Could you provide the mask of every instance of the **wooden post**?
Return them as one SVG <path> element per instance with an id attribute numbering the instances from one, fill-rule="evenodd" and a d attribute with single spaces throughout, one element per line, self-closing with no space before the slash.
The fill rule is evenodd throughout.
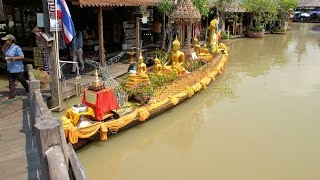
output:
<path id="1" fill-rule="evenodd" d="M 48 5 L 47 0 L 42 0 L 43 7 L 44 21 L 44 32 L 48 34 L 49 32 L 50 27 L 49 18 Z"/>
<path id="2" fill-rule="evenodd" d="M 137 59 L 140 55 L 139 50 L 141 48 L 142 51 L 142 45 L 140 48 L 140 18 L 137 14 L 136 19 L 136 48 L 139 48 L 137 49 L 136 50 L 136 57 Z"/>
<path id="3" fill-rule="evenodd" d="M 37 108 L 35 100 L 35 91 L 36 89 L 40 89 L 40 81 L 38 80 L 33 80 L 29 81 L 29 114 L 30 124 L 33 134 L 34 132 L 34 125 L 36 124 L 35 120 L 36 114 L 36 108 Z"/>
<path id="4" fill-rule="evenodd" d="M 191 36 L 192 32 L 191 33 L 192 29 L 191 30 L 192 26 L 192 25 L 189 21 L 187 24 L 187 30 L 186 28 L 187 32 L 187 38 L 186 47 L 189 47 L 187 48 L 191 47 L 191 42 L 192 34 Z"/>
<path id="5" fill-rule="evenodd" d="M 86 180 L 88 179 L 84 171 L 84 169 L 74 150 L 72 145 L 70 144 L 68 144 L 68 157 L 69 155 L 71 169 L 73 173 L 74 178 L 77 180 Z"/>
<path id="6" fill-rule="evenodd" d="M 99 7 L 98 20 L 98 27 L 99 31 L 98 29 L 99 37 L 99 55 L 100 63 L 103 67 L 105 64 L 105 58 L 104 47 L 104 43 L 103 26 L 103 12 L 102 7 Z"/>
<path id="7" fill-rule="evenodd" d="M 66 180 L 70 179 L 68 171 L 68 167 L 66 162 L 65 161 L 63 152 L 60 146 L 52 146 L 45 152 L 48 168 L 49 176 L 50 180 Z"/>
<path id="8" fill-rule="evenodd" d="M 58 62 L 56 62 L 54 54 L 56 53 L 54 52 L 60 50 L 58 49 L 53 49 L 53 47 L 51 47 L 46 49 L 48 54 L 49 69 L 49 73 L 51 77 L 52 81 L 50 81 L 50 86 L 52 101 L 52 107 L 56 109 L 53 110 L 57 111 L 61 111 L 65 108 L 62 107 L 62 96 L 60 95 L 62 91 L 61 85 L 60 87 L 59 85 L 59 78 L 57 72 L 57 68 L 60 68 L 60 66 Z M 48 5 L 47 0 L 42 0 L 44 17 L 44 25 L 45 33 L 47 34 L 51 34 L 50 31 L 49 14 L 48 9 Z"/>
<path id="9" fill-rule="evenodd" d="M 67 155 L 68 154 L 66 140 L 65 136 L 61 122 L 55 118 L 48 118 L 44 119 L 41 119 L 41 121 L 35 125 L 35 134 L 38 148 L 38 152 L 40 156 L 40 159 L 42 168 L 42 172 L 45 179 L 49 177 L 48 169 L 48 165 L 45 160 L 46 152 L 51 146 L 53 146 L 57 145 L 61 147 L 64 155 L 65 162 L 69 162 Z M 68 168 L 68 163 L 67 166 Z"/>
<path id="10" fill-rule="evenodd" d="M 208 23 L 209 19 L 209 16 L 207 16 L 206 21 L 206 25 L 205 38 L 205 42 L 207 42 L 208 36 L 208 25 L 209 21 Z M 199 40 L 200 40 L 200 39 L 199 38 Z"/>
<path id="11" fill-rule="evenodd" d="M 163 45 L 162 43 L 162 49 L 165 49 L 166 37 L 167 37 L 166 30 L 166 16 L 167 15 L 163 14 L 163 21 L 162 25 L 163 31 L 163 43 L 162 41 Z M 169 21 L 168 23 L 170 23 Z"/>

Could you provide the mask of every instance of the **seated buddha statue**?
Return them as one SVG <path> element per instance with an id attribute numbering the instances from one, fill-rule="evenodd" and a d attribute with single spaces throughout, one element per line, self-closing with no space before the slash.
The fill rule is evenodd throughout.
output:
<path id="1" fill-rule="evenodd" d="M 147 76 L 146 71 L 147 73 L 147 68 L 145 63 L 143 61 L 143 57 L 141 54 L 138 59 L 137 71 L 137 75 L 140 76 Z"/>
<path id="2" fill-rule="evenodd" d="M 154 63 L 153 68 L 153 72 L 156 74 L 160 75 L 162 70 L 162 66 L 159 59 L 156 57 L 154 60 L 155 65 Z"/>
<path id="3" fill-rule="evenodd" d="M 209 52 L 209 50 L 207 48 L 207 44 L 205 43 L 201 49 L 200 52 L 202 54 L 208 54 Z"/>
<path id="4" fill-rule="evenodd" d="M 208 61 L 212 59 L 213 57 L 209 52 L 209 50 L 207 48 L 206 42 L 200 50 L 200 55 L 199 53 L 198 58 L 204 59 Z"/>
<path id="5" fill-rule="evenodd" d="M 197 55 L 200 54 L 200 47 L 199 42 L 197 37 L 195 37 L 194 40 L 194 46 L 193 44 L 194 48 L 194 51 Z"/>
<path id="6" fill-rule="evenodd" d="M 140 84 L 150 85 L 151 84 L 149 78 L 147 74 L 147 68 L 145 63 L 143 62 L 144 60 L 142 55 L 140 55 L 138 59 L 137 70 L 136 74 L 130 74 L 130 75 L 126 84 L 126 87 L 130 89 L 135 87 L 136 86 Z"/>
<path id="7" fill-rule="evenodd" d="M 170 60 L 172 64 L 172 70 L 176 72 L 177 72 L 178 75 L 180 75 L 184 74 L 185 70 L 185 68 L 183 67 L 185 60 L 185 56 L 183 52 L 179 50 L 180 48 L 180 43 L 177 38 L 172 42 L 173 49 L 170 54 Z"/>

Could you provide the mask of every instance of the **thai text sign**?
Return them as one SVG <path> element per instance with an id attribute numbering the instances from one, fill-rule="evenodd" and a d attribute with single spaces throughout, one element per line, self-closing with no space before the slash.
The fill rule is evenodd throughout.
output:
<path id="1" fill-rule="evenodd" d="M 56 9 L 57 7 L 55 1 L 57 0 L 47 0 L 48 4 L 48 9 L 50 25 L 50 31 L 61 31 L 62 29 L 62 23 L 61 18 L 56 17 L 57 15 Z"/>
<path id="2" fill-rule="evenodd" d="M 87 90 L 85 92 L 85 101 L 91 104 L 95 105 L 97 101 L 97 96 L 96 92 Z"/>

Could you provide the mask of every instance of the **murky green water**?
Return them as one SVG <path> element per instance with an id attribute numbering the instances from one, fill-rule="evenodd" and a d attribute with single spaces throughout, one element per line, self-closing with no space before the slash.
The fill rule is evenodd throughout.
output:
<path id="1" fill-rule="evenodd" d="M 128 180 L 160 180 L 167 179 L 174 180 L 178 179 L 189 180 L 201 179 L 234 180 L 320 180 L 320 120 L 319 116 L 320 94 L 320 33 L 310 29 L 317 24 L 295 24 L 292 31 L 285 35 L 268 35 L 263 39 L 241 39 L 233 41 L 229 51 L 230 59 L 226 70 L 208 90 L 196 96 L 175 108 L 141 125 L 109 138 L 107 142 L 95 142 L 78 151 L 79 157 L 83 164 L 89 179 Z M 216 93 L 212 90 L 217 87 L 232 88 L 232 93 Z"/>

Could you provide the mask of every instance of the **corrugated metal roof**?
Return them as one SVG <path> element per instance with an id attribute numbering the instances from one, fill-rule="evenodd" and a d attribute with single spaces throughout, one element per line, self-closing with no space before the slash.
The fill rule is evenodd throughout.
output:
<path id="1" fill-rule="evenodd" d="M 320 7 L 320 0 L 297 0 L 298 2 L 298 7 Z"/>
<path id="2" fill-rule="evenodd" d="M 159 4 L 160 0 L 74 0 L 73 3 L 75 4 L 80 3 L 78 4 L 82 7 L 95 7 L 120 6 L 155 6 L 158 2 Z"/>

